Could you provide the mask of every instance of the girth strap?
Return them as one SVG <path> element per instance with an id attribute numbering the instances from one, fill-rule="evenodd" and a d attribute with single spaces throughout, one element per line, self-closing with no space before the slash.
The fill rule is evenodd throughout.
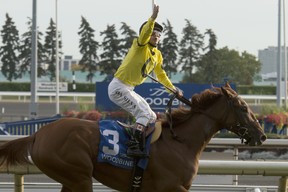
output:
<path id="1" fill-rule="evenodd" d="M 131 187 L 129 191 L 132 192 L 139 192 L 141 191 L 142 181 L 143 177 L 144 169 L 143 169 L 137 165 L 140 159 L 141 158 L 134 158 L 134 165 L 132 175 L 132 180 Z"/>

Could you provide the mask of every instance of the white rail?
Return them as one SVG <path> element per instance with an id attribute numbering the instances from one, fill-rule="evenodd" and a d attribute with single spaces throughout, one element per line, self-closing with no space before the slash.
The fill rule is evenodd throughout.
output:
<path id="1" fill-rule="evenodd" d="M 277 192 L 278 187 L 276 186 L 259 186 L 241 185 L 237 186 L 233 185 L 203 185 L 193 184 L 193 185 L 190 189 L 191 192 L 205 192 L 209 191 L 218 192 L 253 192 L 259 191 L 259 190 L 263 192 Z M 60 191 L 62 186 L 58 183 L 26 183 L 25 181 L 24 187 L 29 191 L 33 192 L 33 191 L 37 192 L 37 190 L 47 189 L 55 191 Z M 100 183 L 93 183 L 93 192 L 117 192 L 105 186 Z M 8 183 L 4 183 L 0 182 L 1 189 L 6 191 L 9 192 L 13 192 L 14 185 L 15 184 L 10 182 Z"/>
<path id="2" fill-rule="evenodd" d="M 246 145 L 242 144 L 240 139 L 234 138 L 212 138 L 207 147 L 216 147 L 235 148 L 233 147 L 242 148 L 251 148 L 251 147 Z M 287 139 L 268 139 L 260 146 L 252 147 L 253 148 L 271 148 L 269 147 L 276 148 L 288 148 L 288 144 Z M 10 141 L 19 138 L 25 137 L 27 136 L 19 135 L 0 135 L 0 143 Z"/>
<path id="3" fill-rule="evenodd" d="M 59 95 L 60 99 L 64 97 L 68 97 L 72 98 L 74 102 L 78 102 L 78 98 L 81 97 L 91 98 L 89 100 L 93 102 L 94 100 L 95 102 L 95 97 L 96 93 L 86 92 L 59 92 Z M 30 99 L 31 93 L 29 92 L 1 92 L 0 90 L 0 100 L 2 100 L 4 96 L 17 97 L 17 101 L 22 102 L 28 102 Z M 49 102 L 55 102 L 56 93 L 54 92 L 37 92 L 37 100 L 42 100 L 39 98 L 49 98 Z"/>
<path id="4" fill-rule="evenodd" d="M 244 100 L 248 101 L 252 101 L 252 103 L 256 105 L 260 105 L 264 100 L 268 100 L 270 101 L 277 100 L 277 96 L 275 95 L 240 95 Z M 59 97 L 69 97 L 73 98 L 76 103 L 79 97 L 86 97 L 91 98 L 91 101 L 95 101 L 95 99 L 96 93 L 92 92 L 59 92 Z M 3 96 L 17 96 L 18 99 L 16 100 L 23 102 L 24 102 L 28 101 L 31 94 L 30 92 L 26 92 L 0 91 L 0 101 Z M 38 101 L 40 97 L 49 97 L 49 101 L 54 103 L 56 94 L 55 92 L 37 92 Z M 282 98 L 283 100 L 286 98 Z"/>
<path id="5" fill-rule="evenodd" d="M 198 174 L 219 175 L 250 175 L 273 176 L 288 176 L 288 162 L 280 161 L 256 161 L 248 160 L 250 161 L 236 160 L 200 160 L 199 165 L 199 169 Z"/>
<path id="6" fill-rule="evenodd" d="M 248 175 L 279 176 L 283 176 L 279 182 L 278 191 L 285 192 L 287 191 L 287 181 L 286 177 L 288 174 L 288 162 L 279 162 L 257 161 L 228 161 L 204 160 L 200 160 L 199 168 L 198 173 L 200 175 L 206 174 L 211 175 L 232 175 L 236 174 L 241 175 Z M 9 167 L 7 170 L 6 167 L 0 168 L 0 173 L 4 173 L 15 174 L 14 179 L 15 177 L 15 185 L 14 183 L 15 192 L 23 192 L 24 188 L 24 175 L 31 174 L 43 174 L 36 166 L 30 165 L 26 166 Z"/>
<path id="7" fill-rule="evenodd" d="M 198 174 L 211 175 L 250 175 L 273 176 L 288 176 L 288 162 L 280 161 L 256 161 L 248 160 L 250 161 L 228 160 L 199 160 L 199 167 Z M 12 166 L 7 168 L 4 166 L 0 167 L 0 173 L 12 173 L 17 175 L 34 174 L 43 174 L 36 166 L 32 165 L 26 165 L 24 166 Z"/>

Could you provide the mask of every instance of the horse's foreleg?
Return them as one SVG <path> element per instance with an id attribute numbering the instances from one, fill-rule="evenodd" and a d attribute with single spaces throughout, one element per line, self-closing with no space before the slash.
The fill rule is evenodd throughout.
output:
<path id="1" fill-rule="evenodd" d="M 61 192 L 93 192 L 92 181 L 84 181 L 86 182 L 79 183 L 79 182 L 74 184 L 74 185 L 69 187 L 69 188 L 63 185 L 62 186 Z"/>
<path id="2" fill-rule="evenodd" d="M 72 192 L 72 191 L 63 185 L 62 186 L 61 192 Z"/>
<path id="3" fill-rule="evenodd" d="M 90 180 L 80 181 L 82 182 L 76 182 L 72 187 L 72 191 L 70 192 L 93 192 L 92 181 L 92 177 Z"/>

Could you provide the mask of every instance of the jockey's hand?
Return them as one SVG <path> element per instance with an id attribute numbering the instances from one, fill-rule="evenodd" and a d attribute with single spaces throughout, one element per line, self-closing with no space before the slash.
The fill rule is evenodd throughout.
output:
<path id="1" fill-rule="evenodd" d="M 157 17 L 159 12 L 159 5 L 154 4 L 153 8 L 153 12 L 151 18 L 155 20 L 156 20 Z"/>
<path id="2" fill-rule="evenodd" d="M 178 97 L 183 97 L 183 91 L 180 89 L 176 87 L 174 87 L 175 92 Z"/>

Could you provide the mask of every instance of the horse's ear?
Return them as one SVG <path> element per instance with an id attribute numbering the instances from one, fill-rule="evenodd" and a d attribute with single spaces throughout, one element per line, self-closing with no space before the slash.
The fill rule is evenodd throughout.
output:
<path id="1" fill-rule="evenodd" d="M 225 86 L 221 87 L 221 89 L 224 95 L 228 98 L 232 97 L 231 96 L 231 91 L 230 93 L 229 89 L 232 89 L 228 81 L 226 81 Z"/>
<path id="2" fill-rule="evenodd" d="M 225 87 L 230 88 L 231 88 L 231 87 L 228 81 L 226 81 L 225 86 Z"/>
<path id="3" fill-rule="evenodd" d="M 228 98 L 230 97 L 230 95 L 228 91 L 223 87 L 221 87 L 221 89 L 224 95 Z"/>

